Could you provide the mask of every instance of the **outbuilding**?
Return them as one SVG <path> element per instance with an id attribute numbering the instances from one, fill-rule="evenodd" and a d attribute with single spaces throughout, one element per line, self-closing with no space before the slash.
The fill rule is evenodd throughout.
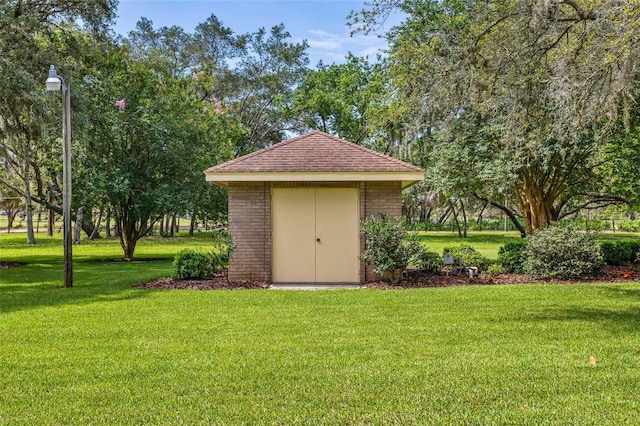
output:
<path id="1" fill-rule="evenodd" d="M 366 217 L 384 212 L 390 217 L 401 216 L 401 190 L 425 178 L 423 169 L 319 131 L 313 131 L 208 169 L 204 172 L 208 181 L 228 188 L 228 209 L 229 231 L 235 237 L 236 247 L 229 264 L 229 280 L 234 281 L 259 281 L 267 283 L 362 283 L 373 278 L 373 272 L 359 258 L 366 245 L 359 225 Z"/>

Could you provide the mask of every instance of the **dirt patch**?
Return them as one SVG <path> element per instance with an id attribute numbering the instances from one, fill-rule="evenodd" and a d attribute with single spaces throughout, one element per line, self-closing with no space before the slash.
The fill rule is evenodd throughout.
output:
<path id="1" fill-rule="evenodd" d="M 408 271 L 407 276 L 397 284 L 381 281 L 367 282 L 363 287 L 384 290 L 397 290 L 415 288 L 444 287 L 467 285 L 519 284 L 534 283 L 571 284 L 575 283 L 630 282 L 640 281 L 640 264 L 623 266 L 605 266 L 598 276 L 576 280 L 533 280 L 522 274 L 502 274 L 492 277 L 483 273 L 471 280 L 463 273 L 450 275 L 429 273 L 424 271 L 414 270 Z M 228 283 L 223 275 L 218 275 L 209 279 L 195 280 L 175 280 L 168 278 L 159 279 L 143 284 L 139 288 L 148 289 L 178 289 L 201 290 L 229 290 L 252 289 L 268 289 L 268 284 L 257 282 L 238 282 Z"/>
<path id="2" fill-rule="evenodd" d="M 230 290 L 253 289 L 266 289 L 268 285 L 256 282 L 240 282 L 228 283 L 226 279 L 223 275 L 217 275 L 208 279 L 176 280 L 169 278 L 163 278 L 146 283 L 140 286 L 140 288 L 147 289 L 176 289 L 199 290 Z"/>
<path id="3" fill-rule="evenodd" d="M 24 263 L 18 262 L 0 261 L 0 270 L 4 269 L 8 269 L 16 267 L 24 266 L 26 264 Z"/>

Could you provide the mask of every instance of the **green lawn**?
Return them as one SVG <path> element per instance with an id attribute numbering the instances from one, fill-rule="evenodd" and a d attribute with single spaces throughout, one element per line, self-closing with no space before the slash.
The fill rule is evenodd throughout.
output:
<path id="1" fill-rule="evenodd" d="M 638 424 L 640 406 L 640 284 L 482 286 L 396 291 L 361 290 L 331 291 L 153 291 L 136 289 L 138 283 L 170 274 L 172 254 L 186 245 L 209 246 L 209 238 L 147 239 L 142 242 L 138 254 L 153 261 L 127 263 L 102 261 L 121 256 L 117 241 L 88 242 L 75 247 L 75 288 L 62 288 L 61 240 L 38 237 L 38 245 L 27 248 L 19 237 L 0 235 L 0 259 L 28 262 L 26 266 L 0 271 L 0 424 L 589 424 Z M 588 364 L 590 355 L 599 359 L 596 368 Z"/>

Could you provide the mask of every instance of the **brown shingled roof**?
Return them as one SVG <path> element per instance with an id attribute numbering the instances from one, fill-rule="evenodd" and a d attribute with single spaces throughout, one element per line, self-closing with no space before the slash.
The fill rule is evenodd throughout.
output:
<path id="1" fill-rule="evenodd" d="M 266 148 L 207 169 L 205 173 L 288 172 L 392 172 L 407 173 L 424 172 L 421 168 L 319 131 L 315 130 L 308 133 L 279 143 Z"/>

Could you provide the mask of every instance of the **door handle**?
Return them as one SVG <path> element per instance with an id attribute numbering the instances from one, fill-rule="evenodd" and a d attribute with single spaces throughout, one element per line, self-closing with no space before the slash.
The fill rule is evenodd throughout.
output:
<path id="1" fill-rule="evenodd" d="M 316 240 L 319 244 L 320 242 L 320 238 L 317 238 Z"/>

